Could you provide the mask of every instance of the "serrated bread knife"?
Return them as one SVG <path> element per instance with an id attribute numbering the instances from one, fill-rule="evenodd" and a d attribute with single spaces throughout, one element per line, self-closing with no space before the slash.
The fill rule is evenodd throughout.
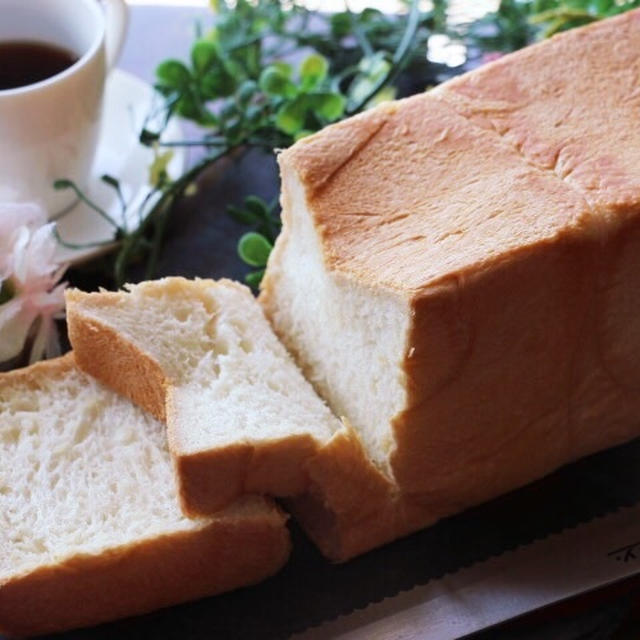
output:
<path id="1" fill-rule="evenodd" d="M 463 637 L 551 604 L 607 585 L 640 572 L 640 503 L 510 551 L 379 602 L 294 636 L 295 640 L 418 640 L 449 640 Z"/>

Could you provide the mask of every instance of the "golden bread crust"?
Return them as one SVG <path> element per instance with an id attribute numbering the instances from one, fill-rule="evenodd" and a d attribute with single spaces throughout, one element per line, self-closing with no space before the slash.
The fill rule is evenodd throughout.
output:
<path id="1" fill-rule="evenodd" d="M 552 243 L 565 236 L 593 233 L 592 213 L 584 199 L 561 181 L 556 175 L 529 165 L 515 149 L 491 132 L 476 126 L 427 93 L 378 109 L 359 118 L 323 130 L 302 146 L 295 145 L 278 156 L 283 173 L 295 171 L 305 186 L 307 203 L 322 244 L 327 270 L 338 271 L 366 286 L 389 287 L 409 297 L 456 272 L 462 274 L 511 258 L 527 247 Z M 338 155 L 346 151 L 338 144 L 349 124 L 357 131 L 365 127 L 369 119 L 376 123 L 376 133 L 353 155 Z M 340 169 L 318 188 L 319 176 L 328 162 L 323 156 L 325 146 L 333 150 Z M 377 125 L 384 116 L 384 126 Z"/>
<path id="2" fill-rule="evenodd" d="M 33 389 L 38 389 L 43 387 L 43 385 L 50 385 L 56 378 L 61 377 L 76 367 L 75 357 L 72 351 L 60 357 L 38 362 L 30 366 L 0 373 L 0 390 L 4 391 L 12 389 L 14 387 L 27 387 Z"/>
<path id="3" fill-rule="evenodd" d="M 632 10 L 614 18 L 563 34 L 505 57 L 476 71 L 456 78 L 438 87 L 432 92 L 475 125 L 494 132 L 515 149 L 531 164 L 553 173 L 582 195 L 595 210 L 624 217 L 637 208 L 640 197 L 640 127 L 637 115 L 640 109 L 640 89 L 637 82 L 640 72 L 640 10 Z"/>
<path id="4" fill-rule="evenodd" d="M 132 401 L 150 413 L 159 420 L 166 421 L 166 400 L 169 382 L 156 361 L 109 327 L 89 317 L 83 315 L 78 304 L 86 294 L 70 288 L 66 293 L 68 331 L 70 342 L 74 347 L 75 357 L 78 367 L 85 372 Z M 126 295 L 109 293 L 109 297 Z"/>
<path id="5" fill-rule="evenodd" d="M 174 445 L 172 455 L 177 476 L 179 480 L 178 487 L 182 510 L 189 518 L 215 513 L 242 495 L 254 493 L 276 496 L 291 496 L 303 493 L 308 487 L 309 481 L 305 467 L 305 461 L 314 455 L 318 445 L 311 436 L 286 438 L 266 442 L 258 446 L 248 442 L 240 442 L 210 451 L 195 453 L 183 453 Z M 169 425 L 168 433 L 170 445 L 175 438 Z"/>
<path id="6" fill-rule="evenodd" d="M 97 555 L 75 555 L 55 565 L 38 569 L 10 579 L 0 586 L 0 633 L 18 637 L 55 632 L 78 627 L 90 626 L 118 618 L 141 614 L 160 608 L 219 593 L 258 582 L 278 571 L 287 560 L 290 550 L 290 542 L 284 516 L 276 507 L 266 508 L 267 502 L 257 498 L 263 505 L 252 519 L 242 512 L 237 518 L 226 515 L 212 521 L 198 530 L 170 534 L 116 548 Z"/>

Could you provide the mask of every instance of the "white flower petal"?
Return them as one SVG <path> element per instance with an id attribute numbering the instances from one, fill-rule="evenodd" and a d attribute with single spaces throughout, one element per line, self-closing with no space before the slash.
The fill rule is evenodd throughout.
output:
<path id="1" fill-rule="evenodd" d="M 60 347 L 57 329 L 55 322 L 50 315 L 45 315 L 39 318 L 37 332 L 31 348 L 30 359 L 31 364 L 45 357 L 50 358 L 60 355 Z"/>
<path id="2" fill-rule="evenodd" d="M 61 355 L 61 348 L 58 333 L 57 327 L 51 319 L 51 323 L 52 329 L 48 333 L 48 337 L 46 346 L 45 357 L 48 359 L 57 357 Z"/>
<path id="3" fill-rule="evenodd" d="M 34 228 L 44 225 L 47 221 L 46 213 L 41 207 L 34 203 L 14 203 L 0 202 L 0 238 L 4 239 L 10 235 L 14 230 L 21 226 L 25 226 Z"/>
<path id="4" fill-rule="evenodd" d="M 27 251 L 31 235 L 31 233 L 27 227 L 23 226 L 14 231 L 13 247 L 8 259 L 7 265 L 9 270 L 9 275 L 13 275 L 14 279 L 21 283 L 26 279 L 27 265 Z"/>
<path id="5" fill-rule="evenodd" d="M 16 232 L 22 227 L 29 229 L 34 229 L 39 227 L 46 223 L 46 214 L 42 208 L 33 203 L 12 203 L 0 202 L 0 277 L 7 277 L 7 263 L 11 255 Z"/>
<path id="6" fill-rule="evenodd" d="M 26 248 L 27 261 L 29 270 L 27 278 L 29 279 L 48 276 L 57 269 L 58 265 L 55 260 L 56 242 L 52 232 L 55 224 L 48 224 L 34 231 Z"/>

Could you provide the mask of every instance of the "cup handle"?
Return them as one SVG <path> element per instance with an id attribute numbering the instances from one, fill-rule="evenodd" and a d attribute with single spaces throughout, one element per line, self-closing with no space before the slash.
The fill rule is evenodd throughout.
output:
<path id="1" fill-rule="evenodd" d="M 102 0 L 102 3 L 105 15 L 105 41 L 107 69 L 110 69 L 114 67 L 123 46 L 127 31 L 128 19 L 128 10 L 124 0 Z"/>

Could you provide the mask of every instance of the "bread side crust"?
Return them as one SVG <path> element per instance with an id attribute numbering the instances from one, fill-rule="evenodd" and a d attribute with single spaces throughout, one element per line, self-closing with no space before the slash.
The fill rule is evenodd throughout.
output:
<path id="1" fill-rule="evenodd" d="M 166 401 L 169 383 L 158 363 L 151 357 L 123 338 L 111 328 L 83 314 L 78 306 L 74 305 L 73 290 L 67 296 L 67 318 L 69 337 L 74 349 L 76 363 L 80 369 L 127 398 L 150 413 L 159 420 L 166 422 Z"/>
<path id="2" fill-rule="evenodd" d="M 241 495 L 256 493 L 280 497 L 292 496 L 303 493 L 310 484 L 306 468 L 306 461 L 315 455 L 318 445 L 311 436 L 299 436 L 270 441 L 257 446 L 248 442 L 241 442 L 211 451 L 205 451 L 194 454 L 180 452 L 176 444 L 170 416 L 168 430 L 169 446 L 179 483 L 178 488 L 182 512 L 191 518 L 215 513 Z"/>
<path id="3" fill-rule="evenodd" d="M 378 477 L 378 491 L 363 485 L 359 499 L 351 500 L 344 494 L 377 473 L 353 438 L 341 434 L 310 463 L 312 486 L 308 494 L 287 503 L 322 552 L 335 561 L 342 561 L 540 478 L 577 459 L 640 436 L 640 324 L 632 321 L 640 316 L 640 219 L 639 215 L 614 229 L 607 238 L 573 234 L 524 250 L 512 260 L 475 273 L 457 274 L 413 296 L 412 326 L 405 361 L 409 392 L 409 407 L 392 422 L 396 446 L 391 459 L 397 486 Z M 271 280 L 267 280 L 261 300 L 269 312 L 272 303 Z M 488 395 L 481 382 L 495 378 L 492 386 L 503 391 L 499 396 Z M 522 384 L 527 392 L 518 403 L 512 402 Z M 532 412 L 538 402 L 544 410 Z"/>
<path id="4" fill-rule="evenodd" d="M 219 518 L 197 530 L 170 534 L 108 550 L 96 555 L 77 555 L 53 566 L 43 567 L 10 579 L 0 585 L 0 633 L 18 637 L 48 633 L 93 625 L 123 617 L 135 615 L 259 582 L 278 571 L 287 561 L 290 551 L 290 541 L 283 513 L 265 501 L 264 509 L 256 508 L 256 514 Z"/>
<path id="5" fill-rule="evenodd" d="M 640 215 L 636 215 L 605 238 L 565 238 L 521 256 L 519 260 L 487 271 L 472 274 L 415 298 L 410 350 L 405 366 L 409 382 L 409 399 L 406 411 L 394 422 L 396 449 L 391 459 L 395 477 L 402 489 L 421 501 L 463 507 L 482 502 L 539 478 L 576 459 L 640 436 L 640 322 Z"/>
<path id="6" fill-rule="evenodd" d="M 286 501 L 287 506 L 325 556 L 334 562 L 343 562 L 372 549 L 434 523 L 443 515 L 424 505 L 412 503 L 369 461 L 356 433 L 346 424 L 308 464 L 311 486 L 305 494 Z"/>
<path id="7" fill-rule="evenodd" d="M 41 361 L 27 367 L 4 372 L 0 376 L 0 388 L 16 386 L 26 386 L 32 389 L 41 388 L 43 379 L 48 381 L 63 376 L 70 370 L 76 367 L 75 356 L 73 352 L 70 352 L 60 357 L 49 360 Z"/>

